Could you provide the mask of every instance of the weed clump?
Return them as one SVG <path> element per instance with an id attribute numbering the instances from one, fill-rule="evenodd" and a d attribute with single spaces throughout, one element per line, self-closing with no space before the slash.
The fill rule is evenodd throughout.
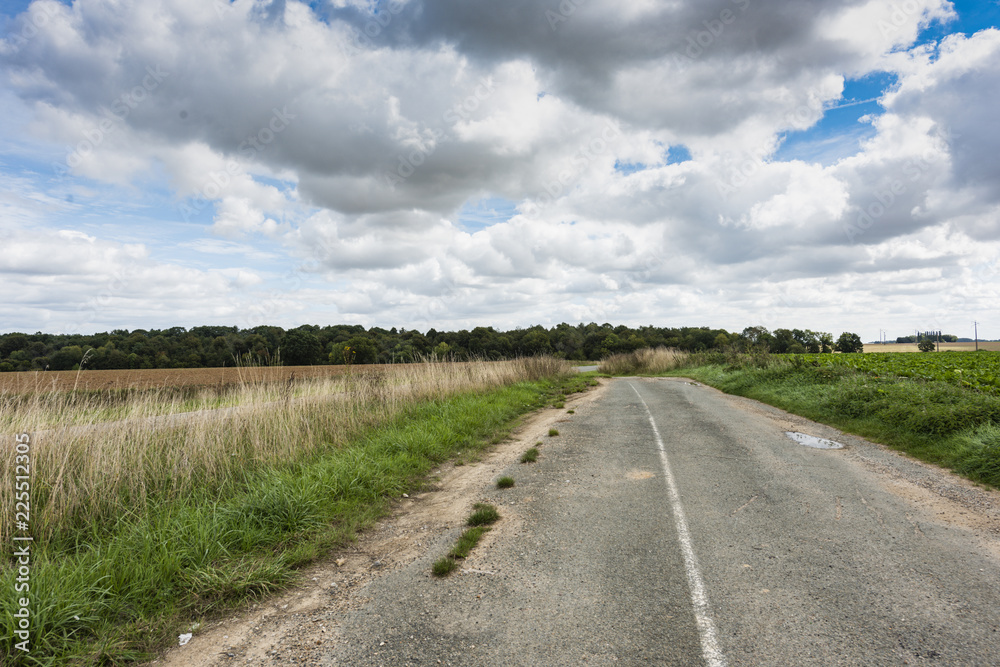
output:
<path id="1" fill-rule="evenodd" d="M 468 526 L 480 526 L 489 525 L 495 523 L 500 517 L 498 510 L 492 505 L 482 503 L 478 503 L 473 507 L 474 511 L 469 517 L 466 522 Z"/>
<path id="2" fill-rule="evenodd" d="M 496 483 L 497 488 L 504 489 L 513 487 L 515 484 L 515 480 L 509 476 L 505 476 L 498 479 Z"/>
<path id="3" fill-rule="evenodd" d="M 448 557 L 444 557 L 436 560 L 432 567 L 432 572 L 435 576 L 440 577 L 446 576 L 456 569 L 457 565 L 456 561 L 453 559 Z"/>
<path id="4" fill-rule="evenodd" d="M 490 530 L 489 526 L 477 526 L 464 531 L 448 555 L 451 559 L 462 559 L 467 558 L 472 549 L 476 546 L 484 534 Z"/>
<path id="5" fill-rule="evenodd" d="M 521 463 L 531 463 L 536 462 L 539 454 L 538 449 L 533 447 L 524 452 L 524 453 L 520 459 Z"/>
<path id="6" fill-rule="evenodd" d="M 470 527 L 464 531 L 446 557 L 436 560 L 432 567 L 432 575 L 439 577 L 445 577 L 457 568 L 457 560 L 467 558 L 471 551 L 479 542 L 484 534 L 490 530 L 490 525 L 496 522 L 501 517 L 495 506 L 483 503 L 478 503 L 473 506 L 474 511 L 468 518 L 466 523 Z"/>

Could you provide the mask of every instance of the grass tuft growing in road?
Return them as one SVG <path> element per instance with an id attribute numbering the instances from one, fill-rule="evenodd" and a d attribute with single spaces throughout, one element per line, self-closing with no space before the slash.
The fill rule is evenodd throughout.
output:
<path id="1" fill-rule="evenodd" d="M 433 574 L 438 577 L 443 577 L 449 574 L 458 567 L 455 559 L 448 557 L 443 557 L 434 562 L 432 569 Z"/>
<path id="2" fill-rule="evenodd" d="M 436 560 L 432 567 L 432 574 L 438 577 L 448 576 L 457 566 L 456 560 L 467 558 L 471 551 L 479 542 L 484 534 L 490 530 L 490 526 L 500 518 L 498 510 L 493 505 L 478 503 L 473 507 L 474 511 L 469 517 L 466 522 L 469 528 L 464 531 L 446 557 Z"/>
<path id="3" fill-rule="evenodd" d="M 521 457 L 520 460 L 521 463 L 533 463 L 537 461 L 539 453 L 539 449 L 532 447 L 524 452 Z"/>
<path id="4" fill-rule="evenodd" d="M 467 520 L 467 526 L 481 526 L 490 525 L 496 522 L 500 516 L 496 507 L 492 505 L 483 503 L 478 503 L 473 507 L 474 511 Z"/>
<path id="5" fill-rule="evenodd" d="M 497 480 L 496 484 L 497 488 L 503 489 L 510 488 L 515 486 L 515 481 L 513 477 L 507 476 L 503 476 Z"/>
<path id="6" fill-rule="evenodd" d="M 478 543 L 483 535 L 490 530 L 489 526 L 484 525 L 466 529 L 459 538 L 456 544 L 449 553 L 449 557 L 456 559 L 463 559 L 467 557 L 471 551 Z"/>

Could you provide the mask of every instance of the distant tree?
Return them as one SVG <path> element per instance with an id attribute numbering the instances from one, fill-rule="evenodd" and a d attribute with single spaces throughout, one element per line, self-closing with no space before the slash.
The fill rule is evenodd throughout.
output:
<path id="1" fill-rule="evenodd" d="M 64 346 L 61 350 L 50 357 L 50 368 L 53 370 L 72 370 L 81 360 L 83 356 L 83 350 L 78 346 Z"/>
<path id="2" fill-rule="evenodd" d="M 843 332 L 838 339 L 835 347 L 836 351 L 843 353 L 858 353 L 863 352 L 864 346 L 859 334 L 848 332 Z"/>
<path id="3" fill-rule="evenodd" d="M 321 349 L 318 337 L 311 332 L 298 329 L 294 329 L 285 333 L 281 342 L 281 356 L 283 364 L 292 366 L 299 365 L 312 365 L 320 362 Z"/>
<path id="4" fill-rule="evenodd" d="M 769 330 L 762 326 L 752 326 L 744 328 L 739 337 L 743 347 L 746 351 L 752 348 L 765 348 L 770 349 L 773 337 Z"/>
<path id="5" fill-rule="evenodd" d="M 21 333 L 12 333 L 4 336 L 0 343 L 0 357 L 8 357 L 14 352 L 26 349 L 30 342 L 27 336 Z"/>
<path id="6" fill-rule="evenodd" d="M 463 360 L 475 357 L 501 359 L 530 354 L 549 354 L 577 360 L 596 359 L 609 354 L 662 346 L 692 351 L 734 346 L 744 349 L 767 348 L 776 343 L 791 345 L 797 342 L 810 350 L 815 346 L 808 330 L 781 331 L 780 342 L 763 327 L 749 327 L 742 335 L 708 327 L 659 327 L 651 325 L 637 327 L 592 323 L 572 325 L 564 322 L 550 329 L 540 325 L 503 331 L 488 326 L 450 332 L 431 329 L 425 335 L 415 330 L 342 324 L 322 326 L 304 325 L 287 332 L 280 327 L 264 325 L 243 329 L 233 326 L 214 325 L 160 329 L 121 329 L 91 334 L 0 333 L 0 371 L 72 369 L 178 368 L 215 367 L 238 363 L 274 364 L 279 359 L 287 364 L 343 363 L 343 348 L 352 347 L 351 360 L 355 363 L 382 363 L 414 361 L 429 357 Z"/>
<path id="7" fill-rule="evenodd" d="M 344 343 L 334 344 L 328 358 L 330 362 L 336 364 L 343 364 L 348 361 L 355 364 L 372 364 L 378 362 L 379 350 L 375 342 L 366 336 L 354 336 Z"/>
<path id="8" fill-rule="evenodd" d="M 773 340 L 770 344 L 770 351 L 778 354 L 788 352 L 791 345 L 796 342 L 792 331 L 787 329 L 780 328 L 773 331 Z"/>
<path id="9" fill-rule="evenodd" d="M 919 351 L 924 352 L 931 352 L 935 351 L 936 346 L 934 341 L 924 338 L 917 346 Z"/>
<path id="10" fill-rule="evenodd" d="M 834 341 L 831 333 L 821 332 L 818 336 L 821 347 L 821 353 L 830 353 L 833 351 Z"/>
<path id="11" fill-rule="evenodd" d="M 526 334 L 522 340 L 522 348 L 525 354 L 532 355 L 547 354 L 551 352 L 551 346 L 547 333 L 540 328 L 533 330 Z"/>
<path id="12" fill-rule="evenodd" d="M 819 338 L 819 334 L 810 330 L 793 329 L 792 333 L 795 340 L 798 343 L 809 353 L 819 353 L 821 348 Z"/>

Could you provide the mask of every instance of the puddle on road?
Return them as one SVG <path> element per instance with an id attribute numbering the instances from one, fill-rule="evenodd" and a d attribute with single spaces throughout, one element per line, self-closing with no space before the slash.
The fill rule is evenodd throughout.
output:
<path id="1" fill-rule="evenodd" d="M 802 445 L 813 448 L 820 449 L 841 449 L 845 446 L 841 443 L 827 439 L 820 438 L 799 432 L 786 431 L 785 433 L 789 438 Z"/>

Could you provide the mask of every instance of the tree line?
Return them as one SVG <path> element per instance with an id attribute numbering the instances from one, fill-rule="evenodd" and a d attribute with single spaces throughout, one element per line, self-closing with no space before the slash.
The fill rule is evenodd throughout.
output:
<path id="1" fill-rule="evenodd" d="M 188 368 L 233 366 L 239 364 L 294 365 L 398 363 L 415 362 L 430 358 L 466 360 L 472 358 L 499 359 L 546 354 L 570 360 L 598 360 L 613 354 L 649 347 L 665 346 L 693 352 L 717 349 L 758 349 L 778 353 L 862 351 L 861 339 L 855 334 L 844 333 L 835 343 L 831 334 L 797 329 L 777 329 L 772 332 L 762 327 L 748 327 L 738 333 L 706 327 L 633 327 L 594 323 L 573 325 L 563 323 L 550 328 L 539 326 L 502 331 L 487 327 L 456 331 L 426 331 L 346 325 L 323 326 L 305 325 L 287 330 L 274 326 L 259 326 L 248 329 L 223 326 L 200 326 L 192 328 L 117 330 L 87 335 L 75 334 L 16 333 L 0 334 L 0 372 L 42 370 Z"/>

